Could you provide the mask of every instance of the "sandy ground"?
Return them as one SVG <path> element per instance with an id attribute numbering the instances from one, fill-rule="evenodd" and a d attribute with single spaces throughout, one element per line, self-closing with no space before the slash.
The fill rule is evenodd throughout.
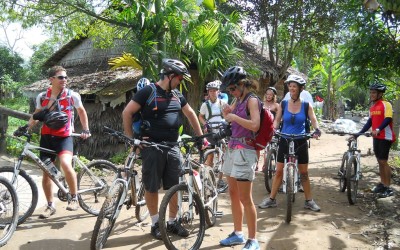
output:
<path id="1" fill-rule="evenodd" d="M 277 195 L 278 208 L 257 209 L 258 221 L 257 238 L 262 249 L 400 249 L 399 208 L 393 201 L 393 197 L 385 199 L 394 212 L 387 214 L 381 213 L 376 207 L 376 200 L 369 190 L 379 179 L 377 173 L 377 164 L 374 156 L 367 155 L 368 150 L 372 145 L 372 138 L 360 137 L 359 143 L 362 154 L 362 164 L 364 176 L 360 183 L 361 196 L 356 205 L 349 205 L 346 194 L 338 191 L 337 172 L 343 152 L 347 149 L 345 138 L 337 135 L 324 134 L 320 139 L 311 141 L 310 156 L 310 173 L 313 196 L 315 200 L 321 208 L 321 213 L 303 209 L 304 198 L 302 193 L 298 193 L 294 204 L 292 221 L 289 225 L 285 223 L 285 197 L 282 193 Z M 57 201 L 57 213 L 49 219 L 43 220 L 37 218 L 45 202 L 41 193 L 39 204 L 34 214 L 24 224 L 20 225 L 11 239 L 3 249 L 21 249 L 25 250 L 54 249 L 89 249 L 91 235 L 96 218 L 87 214 L 81 209 L 75 212 L 65 211 L 66 203 Z M 133 208 L 129 210 L 123 209 L 114 229 L 104 249 L 165 249 L 162 241 L 154 240 L 150 235 L 150 218 L 140 224 L 135 221 Z M 201 249 L 220 249 L 219 241 L 232 232 L 233 227 L 228 194 L 221 194 L 219 202 L 220 209 L 224 214 L 223 218 L 218 219 L 215 227 L 207 229 Z M 254 183 L 253 197 L 256 204 L 260 203 L 267 194 L 264 186 L 262 173 L 257 173 L 257 177 Z M 37 175 L 36 180 L 41 191 L 40 179 Z M 2 155 L 0 164 L 3 165 L 6 158 Z M 243 246 L 236 246 L 231 249 L 241 249 Z M 398 186 L 394 186 L 398 194 L 400 190 Z M 243 229 L 247 235 L 246 225 Z M 35 170 L 32 174 L 38 174 Z"/>

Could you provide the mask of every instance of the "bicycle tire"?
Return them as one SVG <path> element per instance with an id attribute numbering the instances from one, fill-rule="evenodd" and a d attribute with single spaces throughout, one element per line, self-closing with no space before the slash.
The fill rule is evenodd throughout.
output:
<path id="1" fill-rule="evenodd" d="M 118 207 L 119 202 L 120 203 L 121 199 L 125 199 L 125 197 L 122 197 L 124 192 L 124 185 L 118 181 L 115 185 L 111 187 L 106 199 L 103 204 L 96 221 L 93 231 L 91 239 L 91 245 L 90 243 L 91 250 L 95 250 L 102 249 L 106 243 L 109 236 L 114 226 L 116 220 L 119 214 L 119 212 L 122 208 L 122 206 Z"/>
<path id="2" fill-rule="evenodd" d="M 34 180 L 29 176 L 25 170 L 19 169 L 19 174 L 15 182 L 12 183 L 18 197 L 19 210 L 18 213 L 19 214 L 18 219 L 18 226 L 27 220 L 26 219 L 32 215 L 35 210 L 37 206 L 38 200 L 38 189 L 36 184 Z M 14 174 L 14 167 L 7 166 L 0 168 L 0 176 L 4 177 L 11 182 Z"/>
<path id="3" fill-rule="evenodd" d="M 341 192 L 345 192 L 347 184 L 346 177 L 347 160 L 347 153 L 348 152 L 344 153 L 338 175 L 339 175 L 339 191 Z"/>
<path id="4" fill-rule="evenodd" d="M 358 189 L 358 180 L 356 180 L 357 171 L 357 161 L 355 156 L 351 156 L 347 163 L 346 175 L 347 185 L 347 197 L 350 205 L 354 205 L 356 202 L 357 195 Z"/>
<path id="5" fill-rule="evenodd" d="M 14 188 L 12 184 L 4 177 L 0 177 L 0 237 L 0 247 L 5 246 L 14 233 L 16 229 L 18 221 L 19 214 L 18 213 L 18 197 Z"/>
<path id="6" fill-rule="evenodd" d="M 206 160 L 209 154 L 214 154 L 214 160 L 215 158 L 219 159 L 219 151 L 215 149 L 210 149 L 206 151 L 205 150 L 204 157 L 204 162 Z M 223 162 L 222 161 L 218 161 L 218 162 L 216 165 L 212 164 L 215 166 L 209 166 L 212 167 L 214 172 L 216 175 L 219 174 L 222 167 Z M 228 185 L 227 182 L 224 186 L 220 187 L 217 186 L 217 189 L 218 193 L 224 193 L 228 189 Z"/>
<path id="7" fill-rule="evenodd" d="M 149 215 L 149 211 L 146 204 L 144 196 L 145 194 L 145 190 L 144 185 L 145 184 L 141 183 L 137 196 L 137 200 L 138 202 L 136 206 L 135 207 L 135 213 L 136 219 L 140 222 L 144 221 Z"/>
<path id="8" fill-rule="evenodd" d="M 268 192 L 271 193 L 273 179 L 276 173 L 276 159 L 277 153 L 275 148 L 270 148 L 265 158 L 264 167 L 264 177 L 265 187 Z"/>
<path id="9" fill-rule="evenodd" d="M 100 178 L 105 185 L 102 189 L 94 191 L 93 190 L 81 193 L 78 197 L 79 203 L 82 209 L 88 213 L 94 215 L 98 215 L 101 208 L 108 192 L 110 186 L 117 176 L 117 167 L 112 163 L 108 161 L 104 160 L 95 160 L 87 164 L 87 168 L 91 170 L 96 176 Z M 86 169 L 82 169 L 78 175 L 78 190 L 91 189 L 95 188 L 96 186 Z"/>
<path id="10" fill-rule="evenodd" d="M 218 192 L 216 188 L 216 182 L 214 172 L 212 169 L 209 169 L 208 172 L 204 178 L 204 184 L 203 188 L 204 192 L 204 204 L 208 203 L 215 195 L 217 197 L 212 201 L 211 206 L 207 207 L 205 207 L 205 220 L 208 226 L 211 227 L 215 225 L 216 223 L 216 217 L 218 209 Z"/>
<path id="11" fill-rule="evenodd" d="M 192 250 L 199 249 L 202 243 L 205 233 L 205 212 L 203 204 L 200 197 L 197 193 L 193 193 L 192 196 L 194 204 L 189 204 L 189 195 L 188 186 L 185 184 L 178 184 L 169 189 L 165 194 L 160 205 L 159 216 L 159 226 L 163 241 L 167 249 L 172 250 Z M 182 204 L 178 205 L 177 223 L 180 223 L 182 227 L 189 231 L 189 237 L 182 237 L 175 235 L 167 230 L 167 225 L 169 210 L 169 203 L 173 196 L 179 193 L 182 195 Z M 190 218 L 189 208 L 194 208 L 193 213 L 194 218 Z"/>
<path id="12" fill-rule="evenodd" d="M 291 222 L 292 212 L 292 208 L 294 193 L 294 167 L 289 165 L 287 169 L 286 184 L 286 201 L 287 205 L 286 216 L 286 223 L 290 223 Z"/>

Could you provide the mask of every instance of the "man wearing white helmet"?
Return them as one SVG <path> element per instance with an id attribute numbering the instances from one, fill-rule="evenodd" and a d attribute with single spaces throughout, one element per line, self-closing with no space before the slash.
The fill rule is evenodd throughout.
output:
<path id="1" fill-rule="evenodd" d="M 209 98 L 201 106 L 199 116 L 199 122 L 203 125 L 205 133 L 218 132 L 217 128 L 224 120 L 222 116 L 222 110 L 223 106 L 227 104 L 225 101 L 218 98 L 221 82 L 218 80 L 214 80 L 216 81 L 209 82 L 206 86 L 207 93 Z M 218 185 L 218 189 L 224 190 L 227 184 L 222 179 L 224 173 L 220 172 L 219 175 Z M 213 159 L 213 155 L 211 153 L 206 160 L 206 165 L 212 166 Z M 213 146 L 213 142 L 211 141 L 211 146 Z"/>

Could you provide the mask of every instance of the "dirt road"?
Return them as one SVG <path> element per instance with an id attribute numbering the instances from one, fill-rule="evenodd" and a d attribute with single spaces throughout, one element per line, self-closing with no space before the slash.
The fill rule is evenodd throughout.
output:
<path id="1" fill-rule="evenodd" d="M 400 235 L 399 224 L 400 210 L 396 205 L 394 197 L 383 199 L 378 203 L 385 203 L 393 212 L 385 214 L 376 209 L 376 203 L 373 195 L 367 191 L 378 181 L 377 166 L 374 156 L 368 156 L 367 153 L 372 144 L 372 138 L 360 137 L 359 144 L 362 152 L 363 178 L 360 183 L 361 197 L 356 205 L 350 206 L 344 193 L 338 191 L 337 171 L 343 152 L 347 149 L 345 137 L 335 135 L 323 134 L 320 140 L 312 140 L 310 152 L 310 173 L 312 189 L 314 198 L 322 210 L 318 213 L 303 209 L 304 201 L 302 192 L 297 194 L 294 206 L 292 222 L 288 225 L 284 222 L 285 211 L 284 194 L 278 194 L 278 208 L 258 209 L 258 232 L 257 237 L 261 245 L 261 249 L 373 249 L 385 247 L 395 249 L 400 249 Z M 82 210 L 71 212 L 65 210 L 66 204 L 58 200 L 56 215 L 46 220 L 41 220 L 37 217 L 45 203 L 42 195 L 34 215 L 18 228 L 14 235 L 4 249 L 38 250 L 43 249 L 61 250 L 68 249 L 89 249 L 91 235 L 96 218 L 87 214 Z M 134 218 L 134 209 L 128 211 L 124 209 L 118 219 L 114 230 L 108 241 L 105 249 L 166 249 L 161 241 L 154 240 L 149 234 L 150 228 L 148 218 L 144 223 L 138 224 Z M 232 232 L 232 221 L 228 194 L 221 194 L 219 205 L 225 216 L 218 220 L 215 227 L 207 229 L 203 244 L 201 249 L 220 249 L 219 241 Z M 263 176 L 259 172 L 255 181 L 253 197 L 257 205 L 267 194 L 263 182 Z M 397 195 L 400 191 L 399 186 L 394 186 Z M 231 249 L 242 249 L 241 245 Z M 37 179 L 40 188 L 40 178 Z"/>

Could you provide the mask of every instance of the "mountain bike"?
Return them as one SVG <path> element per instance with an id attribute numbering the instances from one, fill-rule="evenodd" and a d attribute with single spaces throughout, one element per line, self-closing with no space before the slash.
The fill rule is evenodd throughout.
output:
<path id="1" fill-rule="evenodd" d="M 345 192 L 347 188 L 347 195 L 348 201 L 350 205 L 354 205 L 356 202 L 358 190 L 358 182 L 362 177 L 361 166 L 360 162 L 361 156 L 361 152 L 358 148 L 358 141 L 354 136 L 359 136 L 363 135 L 368 137 L 372 135 L 369 132 L 365 133 L 353 133 L 335 132 L 331 132 L 331 134 L 345 135 L 349 135 L 353 136 L 351 137 L 347 139 L 347 143 L 348 149 L 343 155 L 340 167 L 338 172 L 339 182 L 339 189 L 341 192 Z"/>
<path id="2" fill-rule="evenodd" d="M 166 191 L 161 203 L 159 213 L 159 225 L 162 238 L 167 249 L 199 249 L 205 234 L 205 223 L 212 227 L 216 222 L 216 218 L 223 214 L 217 211 L 218 205 L 218 194 L 214 172 L 212 168 L 199 163 L 203 157 L 201 149 L 203 139 L 211 134 L 204 134 L 206 135 L 189 138 L 182 138 L 181 144 L 185 149 L 186 152 L 182 166 L 182 171 L 179 178 L 179 183 Z M 176 215 L 173 219 L 189 232 L 188 237 L 181 237 L 168 230 L 168 222 L 175 213 Z M 197 150 L 200 152 L 200 161 L 193 159 L 192 153 Z"/>
<path id="3" fill-rule="evenodd" d="M 59 189 L 57 193 L 58 197 L 61 201 L 66 201 L 70 199 L 69 190 L 65 183 L 65 178 L 62 173 L 60 178 L 57 178 L 50 173 L 45 164 L 34 151 L 36 150 L 56 155 L 55 151 L 31 144 L 32 135 L 27 131 L 28 125 L 20 127 L 13 133 L 16 138 L 24 136 L 26 138 L 23 149 L 17 161 L 13 167 L 7 166 L 0 168 L 0 176 L 3 176 L 13 184 L 18 195 L 19 203 L 19 212 L 18 225 L 24 222 L 34 211 L 37 205 L 39 196 L 37 186 L 35 182 L 23 168 L 23 160 L 27 157 L 33 161 L 39 169 L 47 173 Z M 81 207 L 86 212 L 94 215 L 98 215 L 103 201 L 108 191 L 109 185 L 115 178 L 117 174 L 117 167 L 112 163 L 105 160 L 94 160 L 85 165 L 76 154 L 74 154 L 72 160 L 72 165 L 74 169 L 78 169 L 77 179 L 78 193 L 78 200 Z M 71 134 L 75 137 L 79 137 L 81 134 Z"/>
<path id="4" fill-rule="evenodd" d="M 282 183 L 283 191 L 286 195 L 286 203 L 287 207 L 286 214 L 286 223 L 290 223 L 292 215 L 292 204 L 295 200 L 295 195 L 298 191 L 300 187 L 301 183 L 300 176 L 298 168 L 298 157 L 295 151 L 295 140 L 304 139 L 308 139 L 312 138 L 312 134 L 303 134 L 299 135 L 293 134 L 286 134 L 278 131 L 275 133 L 277 137 L 278 135 L 279 140 L 287 140 L 289 145 L 288 149 L 288 153 L 284 157 L 284 161 L 283 178 Z M 309 145 L 307 143 L 303 145 Z"/>
<path id="5" fill-rule="evenodd" d="M 91 239 L 91 250 L 102 249 L 106 243 L 108 238 L 121 211 L 123 206 L 126 206 L 127 210 L 134 205 L 135 209 L 135 215 L 138 221 L 142 221 L 146 219 L 149 214 L 144 197 L 145 191 L 143 183 L 139 181 L 139 177 L 138 173 L 135 169 L 137 165 L 138 156 L 135 152 L 139 145 L 143 145 L 157 147 L 164 147 L 163 145 L 132 139 L 120 132 L 104 126 L 104 132 L 115 137 L 119 140 L 128 144 L 132 149 L 125 162 L 125 167 L 118 169 L 118 175 L 112 184 L 98 216 L 94 227 Z"/>
<path id="6" fill-rule="evenodd" d="M 206 150 L 204 153 L 204 158 L 205 162 L 206 160 L 209 156 L 209 155 L 213 155 L 213 160 L 211 168 L 212 166 L 213 170 L 217 179 L 222 170 L 223 160 L 224 154 L 227 148 L 227 142 L 225 138 L 226 137 L 224 124 L 220 122 L 218 122 L 218 128 L 217 126 L 218 132 L 218 133 L 212 135 L 212 139 L 214 146 L 214 148 Z M 226 182 L 224 186 L 219 187 L 217 181 L 217 189 L 218 193 L 222 193 L 226 191 L 228 189 L 228 185 Z"/>
<path id="7" fill-rule="evenodd" d="M 12 236 L 15 231 L 17 225 L 18 219 L 18 198 L 15 190 L 11 183 L 5 178 L 0 176 L 0 235 L 0 247 L 5 246 Z"/>
<path id="8" fill-rule="evenodd" d="M 262 169 L 264 174 L 264 181 L 265 187 L 269 193 L 271 193 L 272 187 L 272 182 L 274 177 L 276 173 L 276 166 L 278 147 L 278 140 L 277 136 L 273 136 L 272 140 L 271 141 L 267 146 L 265 149 L 264 160 L 264 164 Z"/>

